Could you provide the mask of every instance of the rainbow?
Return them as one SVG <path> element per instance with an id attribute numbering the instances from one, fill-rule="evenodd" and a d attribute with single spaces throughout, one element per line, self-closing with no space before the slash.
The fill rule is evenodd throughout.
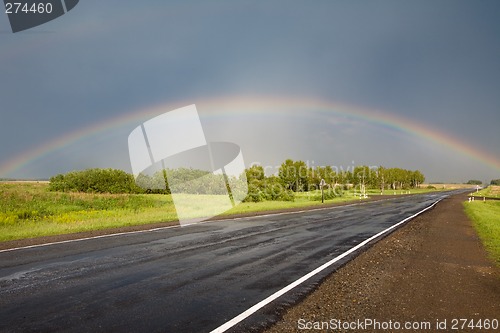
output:
<path id="1" fill-rule="evenodd" d="M 249 114 L 253 115 L 274 113 L 289 116 L 313 116 L 315 111 L 322 114 L 339 116 L 366 121 L 377 126 L 407 133 L 439 144 L 458 153 L 468 156 L 500 172 L 500 159 L 492 154 L 471 145 L 458 138 L 425 124 L 420 123 L 410 119 L 378 110 L 365 108 L 313 98 L 279 97 L 256 96 L 248 97 L 235 96 L 198 101 L 180 102 L 154 106 L 141 110 L 124 114 L 62 135 L 56 138 L 17 155 L 0 165 L 0 177 L 5 177 L 20 168 L 40 158 L 49 153 L 65 147 L 91 136 L 125 126 L 133 127 L 148 119 L 165 112 L 187 105 L 196 104 L 199 111 L 211 110 L 210 115 L 219 116 Z"/>

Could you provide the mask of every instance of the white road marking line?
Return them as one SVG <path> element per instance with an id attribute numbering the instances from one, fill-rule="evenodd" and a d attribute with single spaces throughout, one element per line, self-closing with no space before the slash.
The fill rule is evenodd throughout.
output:
<path id="1" fill-rule="evenodd" d="M 103 238 L 125 235 L 152 232 L 167 229 L 179 227 L 178 225 L 173 225 L 175 226 L 170 226 L 162 227 L 151 229 L 135 231 L 125 232 L 95 236 L 75 239 L 60 241 L 48 243 L 38 244 L 8 249 L 0 250 L 0 253 L 13 251 L 18 250 L 34 248 L 62 244 L 76 242 L 89 240 Z"/>
<path id="2" fill-rule="evenodd" d="M 259 310 L 270 303 L 307 280 L 330 266 L 341 259 L 363 247 L 373 240 L 404 223 L 412 219 L 430 209 L 443 199 L 442 197 L 431 205 L 409 217 L 408 217 L 401 221 L 384 230 L 369 238 L 345 252 L 312 271 L 280 290 L 271 295 L 242 313 L 210 332 L 211 333 L 221 333 L 226 331 L 235 325 L 239 323 Z"/>

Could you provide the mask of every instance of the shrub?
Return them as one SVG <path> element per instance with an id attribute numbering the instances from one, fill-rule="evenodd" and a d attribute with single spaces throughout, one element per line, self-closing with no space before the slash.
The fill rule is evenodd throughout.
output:
<path id="1" fill-rule="evenodd" d="M 252 191 L 250 192 L 249 192 L 243 201 L 246 202 L 260 202 L 265 200 L 264 196 L 262 195 L 260 191 Z"/>
<path id="2" fill-rule="evenodd" d="M 324 190 L 324 200 L 329 200 L 333 199 L 337 197 L 341 197 L 343 195 L 343 191 L 341 186 L 335 186 L 337 187 L 329 188 Z M 312 199 L 316 201 L 321 201 L 322 199 L 321 190 L 317 190 L 319 194 L 315 195 Z"/>
<path id="3" fill-rule="evenodd" d="M 276 177 L 271 176 L 265 179 L 266 180 L 251 179 L 248 184 L 248 193 L 244 201 L 247 202 L 258 202 L 266 200 L 273 201 L 294 201 L 295 197 L 294 192 L 290 190 L 285 188 L 281 181 Z"/>
<path id="4" fill-rule="evenodd" d="M 66 174 L 60 174 L 55 176 L 50 179 L 49 190 L 53 191 L 72 192 L 101 193 L 137 193 L 142 191 L 136 184 L 133 176 L 121 170 L 109 169 L 86 169 L 88 170 L 70 172 Z"/>

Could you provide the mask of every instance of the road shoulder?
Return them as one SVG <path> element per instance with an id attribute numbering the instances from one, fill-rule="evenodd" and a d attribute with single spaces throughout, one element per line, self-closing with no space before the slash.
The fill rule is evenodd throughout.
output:
<path id="1" fill-rule="evenodd" d="M 488 257 L 468 218 L 463 211 L 462 202 L 466 200 L 466 195 L 461 194 L 445 199 L 429 212 L 416 218 L 403 227 L 379 242 L 330 276 L 312 293 L 299 304 L 287 310 L 280 321 L 266 331 L 267 333 L 284 332 L 302 332 L 301 326 L 326 322 L 331 323 L 332 319 L 347 322 L 369 319 L 384 323 L 394 322 L 405 323 L 431 323 L 431 331 L 436 331 L 436 324 L 446 322 L 446 328 L 450 332 L 453 319 L 468 319 L 477 324 L 479 320 L 492 319 L 500 320 L 500 270 Z M 471 332 L 486 331 L 475 327 Z M 468 331 L 466 327 L 458 331 Z M 373 328 L 366 331 L 377 331 Z"/>

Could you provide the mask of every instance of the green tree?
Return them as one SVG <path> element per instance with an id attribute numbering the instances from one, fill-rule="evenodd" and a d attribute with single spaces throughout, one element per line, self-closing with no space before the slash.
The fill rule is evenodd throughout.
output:
<path id="1" fill-rule="evenodd" d="M 254 165 L 248 169 L 245 170 L 246 174 L 247 180 L 251 181 L 252 180 L 264 181 L 265 177 L 265 173 L 263 167 L 259 165 Z"/>
<path id="2" fill-rule="evenodd" d="M 387 169 L 382 166 L 379 166 L 377 169 L 377 188 L 379 188 L 382 194 L 385 189 L 386 185 L 387 177 L 386 172 L 387 174 Z"/>
<path id="3" fill-rule="evenodd" d="M 309 169 L 304 161 L 298 161 L 294 162 L 292 159 L 287 159 L 280 167 L 278 172 L 278 176 L 281 180 L 287 189 L 290 189 L 295 192 L 303 191 L 307 190 L 308 186 L 308 177 Z"/>
<path id="4" fill-rule="evenodd" d="M 248 186 L 248 193 L 244 201 L 258 202 L 266 200 L 287 201 L 294 201 L 294 193 L 289 189 L 287 189 L 283 182 L 279 177 L 273 176 L 265 177 L 263 168 L 260 166 L 253 166 L 250 168 L 245 170 Z"/>
<path id="5" fill-rule="evenodd" d="M 323 178 L 327 184 L 332 187 L 335 185 L 336 180 L 337 176 L 335 172 L 330 165 L 323 167 L 309 168 L 308 175 L 308 190 L 311 191 L 319 189 L 319 184 Z"/>
<path id="6" fill-rule="evenodd" d="M 500 179 L 493 179 L 495 180 L 491 180 L 490 185 L 496 185 L 500 186 Z"/>
<path id="7" fill-rule="evenodd" d="M 419 188 L 421 184 L 425 181 L 425 176 L 418 170 L 416 170 L 412 172 L 412 176 L 411 187 L 414 188 Z"/>

